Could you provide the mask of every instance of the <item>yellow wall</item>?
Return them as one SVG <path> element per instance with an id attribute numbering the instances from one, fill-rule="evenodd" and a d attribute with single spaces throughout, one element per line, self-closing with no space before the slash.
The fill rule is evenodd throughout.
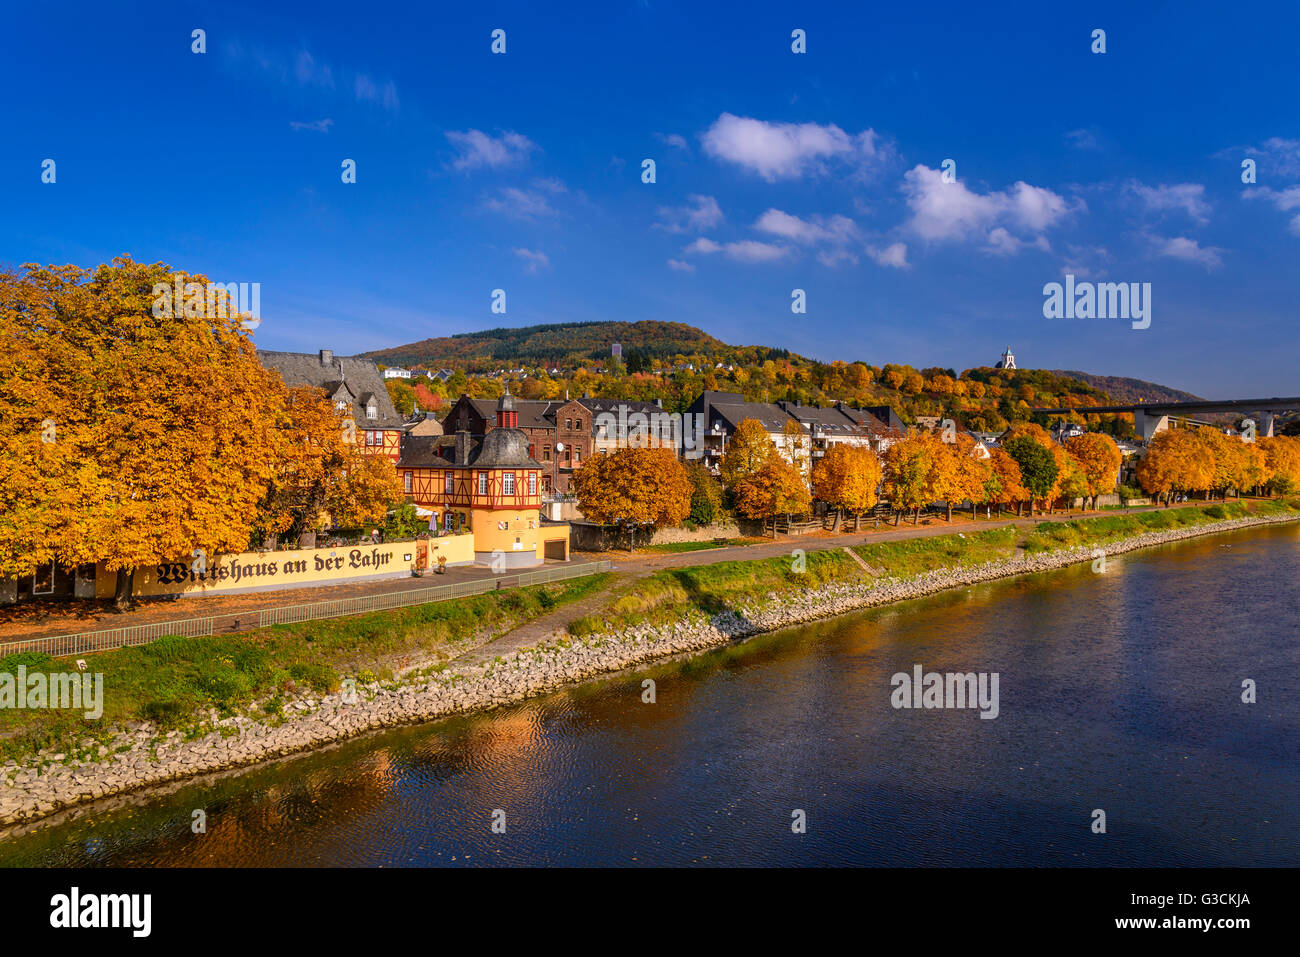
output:
<path id="1" fill-rule="evenodd" d="M 415 566 L 418 544 L 415 540 L 393 543 L 268 552 L 248 552 L 209 559 L 207 573 L 201 577 L 191 570 L 192 559 L 137 569 L 134 594 L 138 596 L 218 594 L 279 587 L 304 587 L 341 583 L 378 576 L 398 577 L 410 574 Z M 472 535 L 453 535 L 427 539 L 430 568 L 436 568 L 438 556 L 446 555 L 448 565 L 471 564 L 474 560 L 474 540 Z M 111 598 L 115 592 L 116 574 L 105 570 L 102 564 L 96 570 L 96 597 Z"/>
<path id="2" fill-rule="evenodd" d="M 538 509 L 505 509 L 497 510 L 476 508 L 472 512 L 472 525 L 475 551 L 480 553 L 500 550 L 504 552 L 538 552 L 538 542 L 542 540 L 539 533 L 541 524 Z M 507 528 L 500 528 L 499 523 L 505 523 Z"/>

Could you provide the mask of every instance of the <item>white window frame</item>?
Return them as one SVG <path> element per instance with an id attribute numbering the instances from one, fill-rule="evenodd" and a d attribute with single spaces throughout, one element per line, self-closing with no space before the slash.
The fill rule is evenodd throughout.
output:
<path id="1" fill-rule="evenodd" d="M 512 471 L 503 472 L 503 495 L 515 495 L 515 473 Z"/>

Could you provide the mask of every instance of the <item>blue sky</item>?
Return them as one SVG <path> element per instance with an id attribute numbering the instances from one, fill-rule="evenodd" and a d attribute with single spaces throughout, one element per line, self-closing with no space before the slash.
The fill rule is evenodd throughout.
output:
<path id="1" fill-rule="evenodd" d="M 494 326 L 599 319 L 684 321 L 733 343 L 780 345 L 817 358 L 963 367 L 991 363 L 1011 344 L 1021 365 L 1143 377 L 1212 397 L 1295 394 L 1300 273 L 1300 9 L 1297 5 L 1103 4 L 705 4 L 648 1 L 577 4 L 416 4 L 403 14 L 361 4 L 29 4 L 9 10 L 0 48 L 7 146 L 0 154 L 0 262 L 101 263 L 122 252 L 232 281 L 261 282 L 262 323 L 254 338 L 263 348 L 352 352 Z M 1044 319 L 1042 286 L 1070 272 L 1084 280 L 1152 283 L 1152 325 L 1141 331 L 1118 319 Z M 792 289 L 807 291 L 807 315 L 790 314 Z M 494 288 L 507 290 L 506 316 L 489 311 Z M 490 53 L 492 29 L 506 30 L 506 55 Z M 1257 160 L 1257 184 L 1241 183 L 1241 161 Z M 806 30 L 807 53 L 791 52 L 791 30 Z M 657 182 L 641 183 L 642 159 L 656 160 Z M 357 161 L 357 183 L 341 182 L 343 159 Z M 206 30 L 206 54 L 191 53 L 193 29 Z M 44 159 L 56 160 L 56 183 L 40 182 Z M 1106 53 L 1090 52 L 1096 28 L 1106 30 Z M 943 160 L 956 161 L 956 183 L 941 182 Z"/>

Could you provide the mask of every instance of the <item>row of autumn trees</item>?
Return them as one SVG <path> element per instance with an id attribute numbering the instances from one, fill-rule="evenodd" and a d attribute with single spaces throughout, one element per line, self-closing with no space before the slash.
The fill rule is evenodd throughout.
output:
<path id="1" fill-rule="evenodd" d="M 922 508 L 945 501 L 950 513 L 956 503 L 1018 508 L 1050 505 L 1062 499 L 1094 498 L 1115 489 L 1122 455 L 1111 438 L 1101 433 L 1086 433 L 1058 446 L 1042 428 L 1026 422 L 1009 430 L 1003 445 L 982 458 L 971 436 L 953 431 L 946 442 L 942 433 L 915 433 L 893 442 L 882 459 L 867 447 L 832 445 L 810 470 L 811 489 L 798 453 L 787 459 L 758 420 L 742 421 L 719 464 L 720 483 L 731 508 L 742 517 L 759 520 L 810 513 L 814 497 L 836 513 L 835 524 L 846 514 L 857 522 L 877 505 L 883 492 L 897 516 L 910 511 L 915 522 Z M 625 449 L 591 459 L 574 475 L 573 487 L 584 515 L 596 522 L 634 526 L 675 525 L 699 512 L 703 489 L 711 481 L 699 464 L 681 465 L 670 450 Z"/>
<path id="2" fill-rule="evenodd" d="M 290 388 L 260 363 L 238 317 L 223 300 L 177 303 L 170 315 L 154 316 L 155 284 L 173 286 L 177 272 L 165 264 L 144 265 L 121 257 L 92 271 L 71 265 L 0 272 L 0 498 L 0 577 L 20 577 L 53 561 L 66 566 L 102 561 L 117 574 L 118 601 L 129 599 L 135 568 L 241 550 L 269 536 L 319 530 L 331 522 L 347 527 L 378 521 L 403 493 L 390 461 L 365 455 L 355 440 L 355 423 L 339 418 L 320 389 Z M 204 276 L 179 274 L 182 282 L 208 286 Z"/>
<path id="3" fill-rule="evenodd" d="M 1136 470 L 1136 477 L 1144 492 L 1167 502 L 1177 496 L 1201 493 L 1207 499 L 1213 495 L 1226 499 L 1229 492 L 1268 492 L 1276 494 L 1290 494 L 1300 489 L 1300 436 L 1261 437 L 1248 443 L 1213 429 L 1203 428 L 1194 430 L 1168 430 L 1155 436 Z"/>
<path id="4" fill-rule="evenodd" d="M 710 524 L 724 496 L 736 513 L 751 520 L 807 514 L 815 497 L 840 516 L 851 515 L 857 523 L 885 497 L 896 518 L 909 511 L 917 522 L 921 510 L 938 501 L 946 504 L 950 520 L 954 504 L 1032 511 L 1081 499 L 1095 508 L 1097 496 L 1115 492 L 1123 455 L 1112 438 L 1104 433 L 1086 432 L 1058 445 L 1041 426 L 1021 422 L 1005 432 L 1000 445 L 983 457 L 971 436 L 955 431 L 913 433 L 889 445 L 882 460 L 869 448 L 833 444 L 812 468 L 810 490 L 797 454 L 788 461 L 759 422 L 750 419 L 738 426 L 719 465 L 721 485 L 698 463 L 680 463 L 670 449 L 626 449 L 592 458 L 574 476 L 573 485 L 581 510 L 591 521 L 628 527 L 673 526 L 689 518 L 696 524 Z M 1230 491 L 1288 494 L 1300 489 L 1300 437 L 1271 437 L 1252 442 L 1211 429 L 1166 431 L 1156 436 L 1136 470 L 1141 489 L 1165 503 L 1177 495 L 1200 492 L 1226 497 Z"/>

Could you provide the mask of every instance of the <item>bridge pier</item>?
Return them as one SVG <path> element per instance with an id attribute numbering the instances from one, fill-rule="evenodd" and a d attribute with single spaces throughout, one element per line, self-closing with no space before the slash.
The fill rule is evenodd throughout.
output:
<path id="1" fill-rule="evenodd" d="M 1135 432 L 1145 442 L 1150 442 L 1154 435 L 1169 428 L 1169 416 L 1165 414 L 1148 414 L 1145 410 L 1138 408 L 1133 411 Z"/>

